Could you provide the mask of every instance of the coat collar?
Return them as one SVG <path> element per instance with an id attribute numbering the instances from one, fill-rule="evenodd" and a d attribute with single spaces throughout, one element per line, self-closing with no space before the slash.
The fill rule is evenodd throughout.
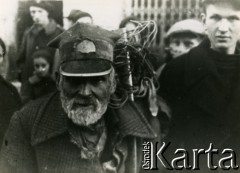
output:
<path id="1" fill-rule="evenodd" d="M 207 38 L 202 41 L 202 42 L 198 47 L 194 48 L 187 54 L 187 58 L 185 62 L 185 81 L 186 86 L 192 86 L 202 79 L 208 75 L 210 75 L 216 78 L 220 79 L 219 76 L 216 65 L 215 64 L 213 58 L 223 56 L 222 54 L 214 51 L 210 49 L 210 40 Z M 236 52 L 238 51 L 237 49 Z"/>
<path id="2" fill-rule="evenodd" d="M 62 107 L 61 104 L 59 93 L 55 93 L 45 101 L 38 112 L 38 114 L 33 126 L 31 137 L 31 144 L 36 145 L 52 138 L 63 134 L 67 132 L 68 128 L 68 120 L 67 116 Z M 131 102 L 127 103 L 122 108 L 118 109 L 114 109 L 108 108 L 107 113 L 109 116 L 111 124 L 115 124 L 118 129 L 123 136 L 134 136 L 142 138 L 152 138 L 156 137 L 156 134 L 144 116 L 139 110 L 135 104 Z"/>
<path id="3" fill-rule="evenodd" d="M 209 40 L 204 40 L 199 46 L 191 50 L 188 54 L 184 55 L 186 59 L 184 66 L 185 68 L 184 76 L 184 80 L 185 86 L 184 85 L 185 92 L 188 96 L 189 101 L 190 100 L 191 104 L 196 105 L 203 110 L 217 119 L 224 114 L 226 107 L 229 103 L 225 98 L 226 97 L 224 88 L 221 81 L 217 68 L 213 60 L 213 56 L 220 57 L 218 56 L 223 56 L 222 54 L 215 52 L 210 49 L 210 44 Z M 238 78 L 240 75 L 240 69 L 238 72 Z M 239 83 L 239 78 L 238 81 Z"/>
<path id="4" fill-rule="evenodd" d="M 197 47 L 192 49 L 187 56 L 188 56 L 185 62 L 185 81 L 186 86 L 191 86 L 195 84 L 200 80 L 204 78 L 205 76 L 209 75 L 218 76 L 217 68 L 216 67 L 213 60 L 211 59 L 209 54 L 210 46 L 210 41 L 207 39 L 206 39 Z"/>
<path id="5" fill-rule="evenodd" d="M 32 145 L 36 145 L 37 144 L 45 141 L 49 139 L 62 134 L 66 132 L 67 130 L 67 120 L 68 122 L 67 116 L 62 107 L 59 94 L 57 92 L 48 98 L 46 98 L 46 101 L 42 104 L 44 105 L 40 105 L 40 109 L 38 112 L 38 114 L 33 126 L 31 137 L 31 141 Z"/>

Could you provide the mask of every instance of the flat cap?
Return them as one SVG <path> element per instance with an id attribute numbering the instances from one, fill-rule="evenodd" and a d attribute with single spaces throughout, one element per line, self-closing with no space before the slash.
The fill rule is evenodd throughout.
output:
<path id="1" fill-rule="evenodd" d="M 65 17 L 68 19 L 73 21 L 74 23 L 79 19 L 83 17 L 88 17 L 92 18 L 92 17 L 89 13 L 79 10 L 71 10 L 71 11 L 68 17 Z"/>
<path id="2" fill-rule="evenodd" d="M 184 20 L 177 22 L 173 25 L 172 26 L 168 31 L 166 35 L 166 38 L 168 38 L 172 35 L 178 33 L 184 33 L 189 32 L 202 35 L 205 35 L 205 30 L 203 25 L 200 21 L 193 19 L 187 19 L 185 20 Z"/>
<path id="3" fill-rule="evenodd" d="M 80 76 L 84 77 L 93 76 L 100 76 L 105 75 L 110 73 L 112 69 L 113 55 L 113 50 L 116 42 L 121 36 L 111 31 L 107 30 L 95 25 L 83 23 L 76 22 L 72 27 L 65 31 L 54 39 L 48 43 L 48 46 L 56 48 L 59 48 L 60 60 L 60 73 L 65 76 Z"/>

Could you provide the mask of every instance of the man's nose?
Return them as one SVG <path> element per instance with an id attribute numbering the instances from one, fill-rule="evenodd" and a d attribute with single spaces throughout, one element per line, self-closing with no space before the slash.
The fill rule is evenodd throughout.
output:
<path id="1" fill-rule="evenodd" d="M 227 32 L 229 28 L 229 21 L 228 23 L 227 19 L 221 19 L 223 20 L 219 21 L 218 28 L 219 31 L 223 33 Z"/>
<path id="2" fill-rule="evenodd" d="M 39 70 L 39 71 L 43 72 L 41 71 L 45 71 L 45 68 L 44 67 L 40 67 Z"/>
<path id="3" fill-rule="evenodd" d="M 39 19 L 39 13 L 35 12 L 37 13 L 34 13 L 33 18 L 37 19 L 38 17 Z"/>
<path id="4" fill-rule="evenodd" d="M 182 53 L 186 51 L 186 47 L 185 46 L 183 43 L 180 43 L 177 49 L 178 54 L 179 53 Z"/>
<path id="5" fill-rule="evenodd" d="M 78 87 L 78 93 L 81 95 L 86 96 L 90 96 L 91 94 L 91 84 L 88 82 L 83 82 L 85 83 L 81 83 Z"/>

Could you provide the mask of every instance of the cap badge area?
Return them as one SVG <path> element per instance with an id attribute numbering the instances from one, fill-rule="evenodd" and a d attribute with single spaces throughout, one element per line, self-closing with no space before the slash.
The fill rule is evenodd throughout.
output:
<path id="1" fill-rule="evenodd" d="M 83 40 L 82 42 L 78 43 L 77 42 L 74 46 L 75 50 L 75 52 L 85 53 L 96 52 L 96 48 L 94 43 L 92 41 L 88 40 Z"/>

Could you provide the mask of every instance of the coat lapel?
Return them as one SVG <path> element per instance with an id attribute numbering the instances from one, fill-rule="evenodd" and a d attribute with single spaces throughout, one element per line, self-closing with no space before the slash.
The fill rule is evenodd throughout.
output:
<path id="1" fill-rule="evenodd" d="M 190 103 L 198 107 L 202 110 L 211 115 L 218 116 L 222 113 L 222 109 L 226 103 L 224 97 L 224 93 L 221 81 L 217 71 L 217 69 L 208 50 L 209 50 L 209 41 L 205 40 L 199 47 L 194 49 L 188 54 L 188 58 L 186 59 L 185 70 L 185 84 L 186 88 L 185 92 L 188 98 Z"/>
<path id="2" fill-rule="evenodd" d="M 227 125 L 232 128 L 232 131 L 238 131 L 239 133 L 240 127 L 240 123 L 239 125 L 240 117 L 240 63 L 238 60 L 237 73 L 236 80 L 233 82 L 236 82 L 232 90 L 231 99 L 229 99 L 229 102 L 227 106 L 226 107 L 226 111 L 224 115 L 224 120 Z"/>
<path id="3" fill-rule="evenodd" d="M 67 132 L 67 125 L 68 119 L 66 114 L 62 108 L 60 98 L 58 93 L 56 93 L 50 97 L 41 108 L 38 113 L 36 120 L 34 123 L 32 132 L 31 137 L 31 141 L 32 145 L 36 145 L 49 139 Z M 120 133 L 123 137 L 128 135 L 143 138 L 153 138 L 157 136 L 156 134 L 144 116 L 133 102 L 127 102 L 122 108 L 118 109 L 113 109 L 109 108 L 106 114 L 111 114 L 109 116 L 111 120 L 111 124 L 114 124 L 113 128 L 118 128 Z"/>
<path id="4" fill-rule="evenodd" d="M 60 97 L 58 93 L 55 93 L 49 98 L 41 108 L 38 113 L 37 119 L 34 123 L 31 137 L 31 141 L 32 145 L 37 145 L 37 144 L 45 141 L 51 138 L 62 134 L 67 131 L 67 115 L 65 114 L 60 101 Z"/>
<path id="5" fill-rule="evenodd" d="M 157 135 L 157 134 L 153 129 L 141 111 L 141 110 L 134 102 L 128 101 L 124 106 L 119 109 L 116 109 L 115 111 L 118 117 L 119 121 L 118 125 L 119 129 L 123 136 L 136 136 L 136 137 L 152 139 L 158 136 Z"/>

